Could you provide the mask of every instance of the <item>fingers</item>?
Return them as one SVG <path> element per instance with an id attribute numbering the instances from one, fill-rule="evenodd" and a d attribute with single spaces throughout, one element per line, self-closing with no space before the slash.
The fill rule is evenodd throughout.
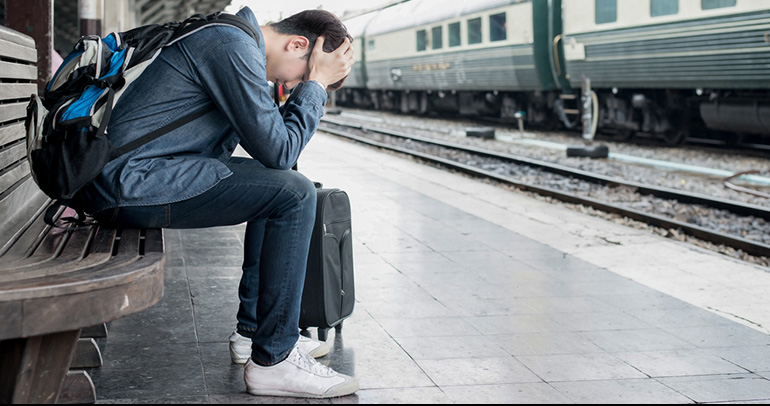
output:
<path id="1" fill-rule="evenodd" d="M 346 37 L 342 44 L 338 47 L 336 51 L 340 51 L 341 49 L 343 55 L 350 53 L 352 56 L 353 47 L 351 41 L 347 38 Z"/>
<path id="2" fill-rule="evenodd" d="M 346 37 L 343 42 L 333 51 L 328 53 L 340 55 L 345 55 L 349 53 L 352 54 L 353 47 L 351 41 Z M 316 45 L 318 48 L 318 42 L 322 42 L 321 39 L 324 38 L 324 42 L 326 38 L 319 36 Z M 320 45 L 323 46 L 323 43 Z"/>
<path id="3" fill-rule="evenodd" d="M 345 77 L 349 75 L 352 70 L 352 67 L 355 63 L 355 56 L 353 46 L 350 40 L 347 37 L 342 44 L 347 46 L 343 53 L 343 57 L 346 58 L 345 65 L 344 64 L 345 70 Z"/>
<path id="4" fill-rule="evenodd" d="M 354 50 L 350 39 L 346 37 L 343 41 L 336 49 L 328 53 L 322 50 L 326 39 L 324 36 L 318 36 L 310 58 L 309 65 L 310 69 L 308 79 L 315 80 L 327 85 L 334 83 L 349 75 L 355 62 Z"/>
<path id="5" fill-rule="evenodd" d="M 339 54 L 345 62 L 346 65 L 350 63 L 350 67 L 354 61 L 354 57 L 353 46 L 351 42 L 347 37 L 343 42 L 334 52 L 339 52 Z"/>
<path id="6" fill-rule="evenodd" d="M 337 60 L 345 75 L 349 74 L 355 62 L 353 47 L 351 42 L 348 37 L 344 39 L 344 40 L 336 50 L 330 54 Z"/>
<path id="7" fill-rule="evenodd" d="M 352 67 L 355 63 L 355 59 L 351 53 L 350 57 L 345 61 L 345 65 L 344 66 L 346 70 L 347 74 L 348 73 L 352 70 Z"/>
<path id="8" fill-rule="evenodd" d="M 315 44 L 313 52 L 323 52 L 323 48 L 325 41 L 325 37 L 323 36 L 318 36 Z"/>
<path id="9" fill-rule="evenodd" d="M 345 38 L 343 42 L 333 51 L 328 53 L 346 54 L 350 53 L 352 56 L 353 47 L 351 42 L 349 38 Z M 325 43 L 325 36 L 318 36 L 314 48 L 314 52 L 317 51 L 321 52 Z"/>

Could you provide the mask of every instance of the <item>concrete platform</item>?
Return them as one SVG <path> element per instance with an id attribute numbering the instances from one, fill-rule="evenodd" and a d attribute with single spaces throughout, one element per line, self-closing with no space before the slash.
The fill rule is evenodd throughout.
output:
<path id="1" fill-rule="evenodd" d="M 770 273 L 766 270 L 644 232 L 624 227 L 529 197 L 318 133 L 308 146 L 298 166 L 310 179 L 347 190 L 352 200 L 357 299 L 353 316 L 345 321 L 341 333 L 329 332 L 333 351 L 321 361 L 341 372 L 356 376 L 362 386 L 356 395 L 330 400 L 313 401 L 249 396 L 245 391 L 242 367 L 230 364 L 227 339 L 234 328 L 244 226 L 199 230 L 166 230 L 167 258 L 165 299 L 149 310 L 111 323 L 107 339 L 99 339 L 105 366 L 91 371 L 100 403 L 703 403 L 715 402 L 770 402 Z"/>

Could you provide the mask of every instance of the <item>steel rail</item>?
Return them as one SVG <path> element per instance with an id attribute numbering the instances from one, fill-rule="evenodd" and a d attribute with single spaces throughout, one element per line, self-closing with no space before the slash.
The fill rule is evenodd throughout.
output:
<path id="1" fill-rule="evenodd" d="M 376 141 L 347 132 L 323 126 L 318 130 L 372 146 L 417 157 L 423 160 L 454 169 L 473 176 L 488 178 L 513 186 L 519 189 L 554 198 L 569 203 L 585 205 L 606 212 L 621 215 L 648 224 L 666 229 L 679 229 L 684 233 L 711 243 L 720 244 L 741 250 L 750 255 L 766 257 L 770 257 L 770 245 L 731 235 L 721 233 L 702 227 L 586 197 L 579 196 L 553 189 L 520 182 L 515 179 L 459 162 Z M 577 177 L 588 180 L 594 179 L 598 182 L 610 185 L 630 185 L 651 194 L 660 193 L 659 197 L 678 199 L 679 192 L 667 189 L 635 184 L 566 167 L 519 157 L 512 157 L 514 161 L 527 166 L 531 160 L 535 166 L 543 164 L 542 168 L 552 168 L 558 173 Z M 395 135 L 385 130 L 367 128 L 363 126 L 345 124 L 324 118 L 321 122 L 328 122 L 337 125 L 411 139 L 432 144 L 505 159 L 512 159 L 505 155 L 457 144 L 441 142 L 405 134 Z M 760 207 L 721 200 L 710 206 L 734 207 L 751 212 L 765 213 L 758 217 L 768 218 L 768 211 Z M 705 200 L 711 201 L 701 196 L 687 194 L 700 205 Z"/>
<path id="2" fill-rule="evenodd" d="M 726 210 L 738 215 L 758 217 L 770 221 L 770 209 L 760 206 L 711 197 L 699 194 L 680 191 L 673 189 L 643 184 L 597 174 L 571 167 L 503 153 L 445 141 L 377 128 L 345 123 L 340 121 L 325 118 L 321 121 L 364 131 L 374 132 L 390 136 L 408 139 L 425 143 L 463 151 L 524 165 L 539 168 L 549 172 L 580 179 L 608 186 L 622 186 L 634 188 L 641 194 L 676 200 L 684 203 L 699 204 L 707 207 Z"/>

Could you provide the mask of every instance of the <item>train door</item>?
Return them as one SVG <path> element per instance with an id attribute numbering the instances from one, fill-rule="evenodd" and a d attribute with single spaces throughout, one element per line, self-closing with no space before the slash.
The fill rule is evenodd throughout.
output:
<path id="1" fill-rule="evenodd" d="M 563 26 L 562 21 L 561 6 L 562 0 L 533 1 L 533 16 L 535 56 L 538 75 L 543 90 L 549 91 L 558 90 L 570 91 L 569 79 L 566 72 L 563 52 L 562 35 Z"/>
<path id="2" fill-rule="evenodd" d="M 551 0 L 548 2 L 549 22 L 549 36 L 551 39 L 551 53 L 550 57 L 552 69 L 558 88 L 567 92 L 571 91 L 569 80 L 569 76 L 566 70 L 566 65 L 564 55 L 564 51 L 562 38 L 563 32 L 562 5 L 562 0 Z"/>
<path id="3" fill-rule="evenodd" d="M 580 121 L 580 104 L 579 89 L 573 90 L 570 85 L 564 57 L 562 36 L 563 32 L 562 9 L 562 0 L 533 1 L 533 15 L 535 31 L 535 45 L 536 65 L 543 90 L 548 92 L 551 96 L 551 108 L 558 119 L 565 127 L 571 129 L 578 125 Z"/>

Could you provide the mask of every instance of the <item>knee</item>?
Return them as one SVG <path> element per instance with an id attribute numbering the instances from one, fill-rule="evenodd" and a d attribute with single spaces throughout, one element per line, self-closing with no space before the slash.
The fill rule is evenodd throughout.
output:
<path id="1" fill-rule="evenodd" d="M 297 198 L 300 205 L 315 208 L 317 192 L 314 183 L 301 174 L 295 171 L 286 171 L 290 173 L 290 178 L 287 182 L 287 186 Z"/>

